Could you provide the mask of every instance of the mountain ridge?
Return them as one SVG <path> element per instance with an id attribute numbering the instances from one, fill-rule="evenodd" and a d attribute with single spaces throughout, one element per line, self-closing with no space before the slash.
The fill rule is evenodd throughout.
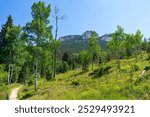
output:
<path id="1" fill-rule="evenodd" d="M 78 39 L 88 40 L 90 37 L 93 31 L 90 31 L 89 30 L 85 31 L 82 35 L 68 35 L 62 36 L 57 40 L 64 41 L 75 39 L 80 40 Z M 109 41 L 112 35 L 112 33 L 107 34 L 107 33 L 101 36 L 100 37 L 98 33 L 96 33 L 99 39 L 102 40 Z"/>
<path id="2" fill-rule="evenodd" d="M 93 31 L 86 31 L 81 35 L 68 35 L 60 37 L 59 39 L 61 42 L 60 49 L 62 53 L 66 52 L 70 52 L 77 53 L 83 50 L 87 50 L 89 48 L 88 41 Z M 108 34 L 105 34 L 101 36 L 98 35 L 98 33 L 96 33 L 98 38 L 99 38 L 99 43 L 101 47 L 101 48 L 105 50 L 106 48 L 106 46 L 109 40 L 111 39 L 112 33 Z"/>

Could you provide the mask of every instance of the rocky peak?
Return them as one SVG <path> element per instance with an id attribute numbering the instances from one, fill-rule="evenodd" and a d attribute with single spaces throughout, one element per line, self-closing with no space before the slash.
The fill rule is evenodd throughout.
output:
<path id="1" fill-rule="evenodd" d="M 102 36 L 101 35 L 100 40 L 108 42 L 111 38 L 112 36 L 112 34 L 106 34 Z"/>
<path id="2" fill-rule="evenodd" d="M 87 40 L 90 38 L 93 31 L 87 31 L 82 34 L 82 39 Z M 97 36 L 98 38 L 99 36 L 96 32 Z"/>
<path id="3" fill-rule="evenodd" d="M 76 39 L 77 40 L 83 40 L 81 39 L 86 40 L 88 40 L 90 38 L 93 31 L 87 31 L 85 32 L 81 35 L 70 35 L 64 36 L 59 38 L 59 40 L 63 41 Z M 100 36 L 96 33 L 98 37 Z"/>

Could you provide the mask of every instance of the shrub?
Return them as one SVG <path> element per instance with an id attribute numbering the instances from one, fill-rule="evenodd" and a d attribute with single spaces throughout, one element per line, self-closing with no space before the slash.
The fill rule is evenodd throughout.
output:
<path id="1" fill-rule="evenodd" d="M 59 63 L 57 70 L 58 73 L 64 73 L 68 71 L 69 69 L 68 63 L 64 61 L 63 61 Z"/>
<path id="2" fill-rule="evenodd" d="M 131 68 L 131 66 L 127 65 L 125 66 L 121 66 L 121 69 L 119 69 L 123 72 L 129 72 Z"/>
<path id="3" fill-rule="evenodd" d="M 47 81 L 51 80 L 52 78 L 52 72 L 48 70 L 46 73 L 46 77 Z"/>
<path id="4" fill-rule="evenodd" d="M 150 60 L 150 55 L 149 57 L 145 60 Z"/>
<path id="5" fill-rule="evenodd" d="M 127 72 L 127 73 L 131 72 L 135 72 L 139 70 L 139 66 L 136 64 L 132 65 L 121 66 L 121 69 L 119 69 L 123 72 Z"/>
<path id="6" fill-rule="evenodd" d="M 33 96 L 35 94 L 34 91 L 30 91 L 28 92 L 27 92 L 23 94 L 22 93 L 21 99 L 26 99 Z"/>
<path id="7" fill-rule="evenodd" d="M 29 88 L 25 87 L 22 91 L 25 92 L 29 91 Z"/>
<path id="8" fill-rule="evenodd" d="M 89 74 L 90 75 L 94 75 L 94 78 L 102 77 L 102 76 L 107 74 L 111 71 L 109 71 L 111 68 L 111 66 L 103 66 L 98 69 Z"/>
<path id="9" fill-rule="evenodd" d="M 31 78 L 28 82 L 28 86 L 32 86 L 34 83 L 32 79 Z"/>
<path id="10" fill-rule="evenodd" d="M 127 84 L 129 85 L 127 85 L 123 88 L 121 92 L 124 93 L 122 94 L 126 96 L 125 97 L 131 98 L 133 93 L 134 93 L 135 90 L 134 89 L 133 85 Z"/>
<path id="11" fill-rule="evenodd" d="M 0 63 L 0 83 L 2 84 L 3 83 L 7 83 L 7 74 L 4 70 L 4 65 L 1 65 Z"/>
<path id="12" fill-rule="evenodd" d="M 77 86 L 81 84 L 77 81 L 73 81 L 71 84 L 75 86 Z"/>
<path id="13" fill-rule="evenodd" d="M 138 71 L 139 70 L 139 66 L 137 65 L 133 65 L 132 69 L 134 70 L 132 71 Z"/>
<path id="14" fill-rule="evenodd" d="M 62 63 L 62 73 L 67 72 L 69 69 L 68 63 L 64 61 Z"/>

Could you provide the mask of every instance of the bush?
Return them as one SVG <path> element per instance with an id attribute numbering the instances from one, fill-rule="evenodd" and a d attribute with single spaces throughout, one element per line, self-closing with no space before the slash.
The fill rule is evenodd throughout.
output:
<path id="1" fill-rule="evenodd" d="M 33 96 L 35 93 L 34 91 L 30 91 L 28 92 L 27 92 L 23 94 L 22 95 L 21 97 L 20 95 L 20 99 L 26 99 Z"/>
<path id="2" fill-rule="evenodd" d="M 59 62 L 59 65 L 57 69 L 57 72 L 60 73 L 64 73 L 68 71 L 69 69 L 68 63 L 64 61 L 63 60 L 60 64 Z"/>
<path id="3" fill-rule="evenodd" d="M 150 55 L 149 57 L 145 60 L 150 60 Z"/>
<path id="4" fill-rule="evenodd" d="M 26 87 L 21 91 L 24 92 L 28 92 L 29 90 L 30 89 Z"/>
<path id="5" fill-rule="evenodd" d="M 77 86 L 81 84 L 77 81 L 73 81 L 71 84 L 75 86 Z"/>
<path id="6" fill-rule="evenodd" d="M 136 64 L 132 65 L 121 66 L 121 69 L 119 69 L 123 72 L 127 72 L 127 73 L 131 72 L 135 72 L 139 70 L 139 66 Z"/>
<path id="7" fill-rule="evenodd" d="M 1 65 L 0 63 L 0 83 L 2 84 L 3 83 L 7 83 L 7 74 L 4 70 L 4 65 Z"/>
<path id="8" fill-rule="evenodd" d="M 111 71 L 109 71 L 111 68 L 111 66 L 103 66 L 98 69 L 89 74 L 89 76 L 92 75 L 94 75 L 94 78 L 102 77 L 102 76 L 107 74 Z"/>
<path id="9" fill-rule="evenodd" d="M 47 71 L 46 73 L 46 77 L 47 81 L 51 80 L 52 78 L 52 72 L 51 71 Z"/>
<path id="10" fill-rule="evenodd" d="M 131 99 L 132 96 L 135 91 L 134 88 L 134 86 L 130 84 L 126 85 L 122 90 L 121 88 L 121 91 L 125 97 L 127 97 Z"/>
<path id="11" fill-rule="evenodd" d="M 138 71 L 139 70 L 139 66 L 137 65 L 133 65 L 132 69 L 134 70 L 132 71 Z"/>
<path id="12" fill-rule="evenodd" d="M 66 62 L 62 62 L 62 71 L 63 73 L 68 71 L 69 69 L 68 63 Z"/>
<path id="13" fill-rule="evenodd" d="M 28 82 L 28 86 L 32 86 L 34 83 L 32 79 L 31 78 Z"/>
<path id="14" fill-rule="evenodd" d="M 9 99 L 8 90 L 8 86 L 6 86 L 6 85 L 1 83 L 0 86 L 0 100 L 8 100 Z"/>

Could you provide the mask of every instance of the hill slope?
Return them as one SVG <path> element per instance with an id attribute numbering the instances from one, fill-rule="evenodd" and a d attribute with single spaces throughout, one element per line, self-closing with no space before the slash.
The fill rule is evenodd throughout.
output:
<path id="1" fill-rule="evenodd" d="M 100 70 L 100 69 L 109 67 L 109 69 L 104 73 L 102 75 L 96 74 L 93 75 L 93 71 L 91 71 L 91 66 L 89 67 L 89 71 L 85 73 L 81 73 L 81 69 L 74 70 L 66 73 L 57 75 L 56 79 L 55 80 L 47 81 L 44 79 L 40 79 L 38 83 L 38 90 L 36 94 L 34 92 L 33 86 L 25 87 L 22 90 L 19 95 L 20 100 L 21 99 L 35 99 L 39 100 L 44 99 L 50 100 L 61 99 L 74 99 L 72 100 L 79 99 L 89 99 L 87 100 L 96 99 L 150 99 L 150 73 L 149 71 L 145 72 L 143 76 L 140 76 L 145 66 L 149 65 L 150 64 L 146 57 L 148 57 L 146 53 L 144 53 L 142 58 L 140 54 L 138 57 L 138 62 L 134 57 L 123 59 L 121 61 L 121 71 L 119 72 L 116 68 L 115 60 L 112 60 L 104 64 L 96 65 L 94 65 L 94 70 Z"/>

